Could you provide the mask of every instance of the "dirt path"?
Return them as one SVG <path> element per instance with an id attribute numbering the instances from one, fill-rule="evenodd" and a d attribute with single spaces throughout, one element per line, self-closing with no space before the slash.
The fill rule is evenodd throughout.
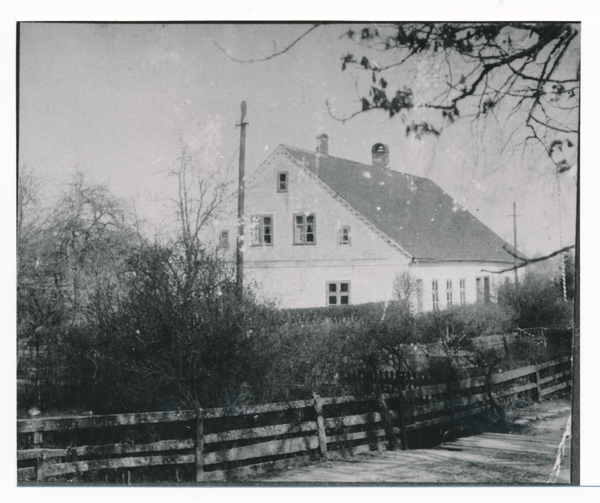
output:
<path id="1" fill-rule="evenodd" d="M 267 483 L 302 484 L 354 483 L 379 484 L 474 484 L 490 485 L 547 484 L 552 473 L 558 448 L 563 436 L 570 412 L 570 404 L 566 401 L 553 401 L 535 405 L 513 413 L 511 419 L 516 422 L 515 429 L 512 433 L 488 433 L 459 439 L 455 442 L 448 442 L 436 448 L 404 451 L 389 451 L 364 454 L 349 458 L 324 461 L 300 468 L 295 468 L 262 481 Z M 556 484 L 569 484 L 570 436 L 566 443 L 566 450 Z"/>

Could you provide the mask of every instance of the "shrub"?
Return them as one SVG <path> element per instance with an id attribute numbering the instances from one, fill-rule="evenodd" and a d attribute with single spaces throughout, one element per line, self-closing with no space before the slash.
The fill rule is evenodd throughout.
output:
<path id="1" fill-rule="evenodd" d="M 572 329 L 562 328 L 551 328 L 546 331 L 546 338 L 549 352 L 552 358 L 557 358 L 562 356 L 571 355 L 572 351 L 572 341 L 573 333 Z"/>
<path id="2" fill-rule="evenodd" d="M 472 304 L 461 306 L 455 306 L 445 310 L 423 313 L 417 317 L 421 341 L 426 342 L 434 342 L 438 340 L 446 340 L 451 344 L 464 346 L 468 339 L 479 336 L 500 334 L 508 332 L 512 329 L 513 319 L 510 312 L 505 311 L 502 307 L 496 304 Z"/>
<path id="3" fill-rule="evenodd" d="M 521 328 L 542 327 L 567 327 L 572 325 L 573 319 L 573 308 L 572 303 L 563 300 L 561 291 L 553 281 L 549 278 L 538 274 L 528 273 L 519 284 L 510 283 L 500 286 L 498 293 L 499 305 L 513 315 L 516 326 Z"/>

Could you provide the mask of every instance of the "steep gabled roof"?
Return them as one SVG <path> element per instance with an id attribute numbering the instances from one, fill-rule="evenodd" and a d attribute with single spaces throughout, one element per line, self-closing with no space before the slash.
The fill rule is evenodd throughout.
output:
<path id="1" fill-rule="evenodd" d="M 511 263 L 515 258 L 505 249 L 514 250 L 511 246 L 466 210 L 460 207 L 454 200 L 432 181 L 421 177 L 400 173 L 387 168 L 377 167 L 287 146 L 282 146 L 290 155 L 315 174 L 339 196 L 377 228 L 388 236 L 416 259 L 422 261 L 474 261 Z"/>

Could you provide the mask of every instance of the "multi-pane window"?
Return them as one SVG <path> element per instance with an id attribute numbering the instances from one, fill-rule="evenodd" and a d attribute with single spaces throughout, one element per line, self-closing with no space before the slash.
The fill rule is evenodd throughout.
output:
<path id="1" fill-rule="evenodd" d="M 256 216 L 252 216 L 252 245 L 256 246 L 265 245 L 273 245 L 273 220 L 271 215 L 264 215 Z"/>
<path id="2" fill-rule="evenodd" d="M 278 172 L 277 175 L 277 191 L 280 192 L 287 192 L 288 190 L 288 173 L 286 172 Z"/>
<path id="3" fill-rule="evenodd" d="M 417 312 L 422 312 L 423 308 L 423 283 L 422 279 L 417 279 L 416 282 L 416 288 L 415 292 L 416 296 L 416 306 Z"/>
<path id="4" fill-rule="evenodd" d="M 294 244 L 316 244 L 316 216 L 313 214 L 298 214 L 294 216 Z"/>
<path id="5" fill-rule="evenodd" d="M 342 282 L 327 282 L 327 305 L 345 305 L 350 304 L 350 284 L 347 280 Z"/>
<path id="6" fill-rule="evenodd" d="M 223 249 L 225 249 L 229 248 L 229 231 L 227 230 L 223 230 L 220 232 L 219 239 L 219 247 Z"/>
<path id="7" fill-rule="evenodd" d="M 340 228 L 339 243 L 341 245 L 349 245 L 351 241 L 350 238 L 350 226 L 343 226 Z"/>
<path id="8" fill-rule="evenodd" d="M 452 280 L 447 280 L 446 283 L 446 293 L 447 307 L 451 307 L 453 303 L 452 294 Z"/>
<path id="9" fill-rule="evenodd" d="M 438 285 L 438 281 L 433 279 L 432 284 L 432 302 L 433 310 L 438 310 L 439 308 L 439 298 Z"/>
<path id="10" fill-rule="evenodd" d="M 476 278 L 476 284 L 477 302 L 484 302 L 485 304 L 489 304 L 491 300 L 490 293 L 490 279 L 488 275 L 484 277 L 480 277 Z"/>
<path id="11" fill-rule="evenodd" d="M 465 306 L 466 302 L 466 281 L 465 279 L 461 279 L 459 280 L 460 294 L 460 304 Z"/>

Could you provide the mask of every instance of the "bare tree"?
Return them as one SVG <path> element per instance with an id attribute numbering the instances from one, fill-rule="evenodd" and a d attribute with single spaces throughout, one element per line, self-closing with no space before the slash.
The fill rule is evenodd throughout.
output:
<path id="1" fill-rule="evenodd" d="M 85 353 L 79 354 L 79 342 L 86 338 L 92 325 L 100 325 L 107 312 L 115 308 L 122 269 L 129 249 L 136 240 L 136 235 L 129 224 L 126 207 L 103 186 L 88 184 L 83 174 L 78 173 L 56 203 L 43 211 L 39 207 L 31 206 L 34 201 L 35 178 L 19 178 L 18 235 L 17 327 L 19 371 L 33 384 L 30 399 L 35 399 L 38 406 L 42 406 L 41 400 L 56 400 L 56 390 L 62 386 L 62 393 L 67 393 L 65 383 L 77 380 L 77 373 L 67 371 L 91 356 Z"/>
<path id="2" fill-rule="evenodd" d="M 420 311 L 421 307 L 422 281 L 416 278 L 408 271 L 404 271 L 396 275 L 393 286 L 396 299 L 400 301 L 400 303 L 410 311 Z"/>

